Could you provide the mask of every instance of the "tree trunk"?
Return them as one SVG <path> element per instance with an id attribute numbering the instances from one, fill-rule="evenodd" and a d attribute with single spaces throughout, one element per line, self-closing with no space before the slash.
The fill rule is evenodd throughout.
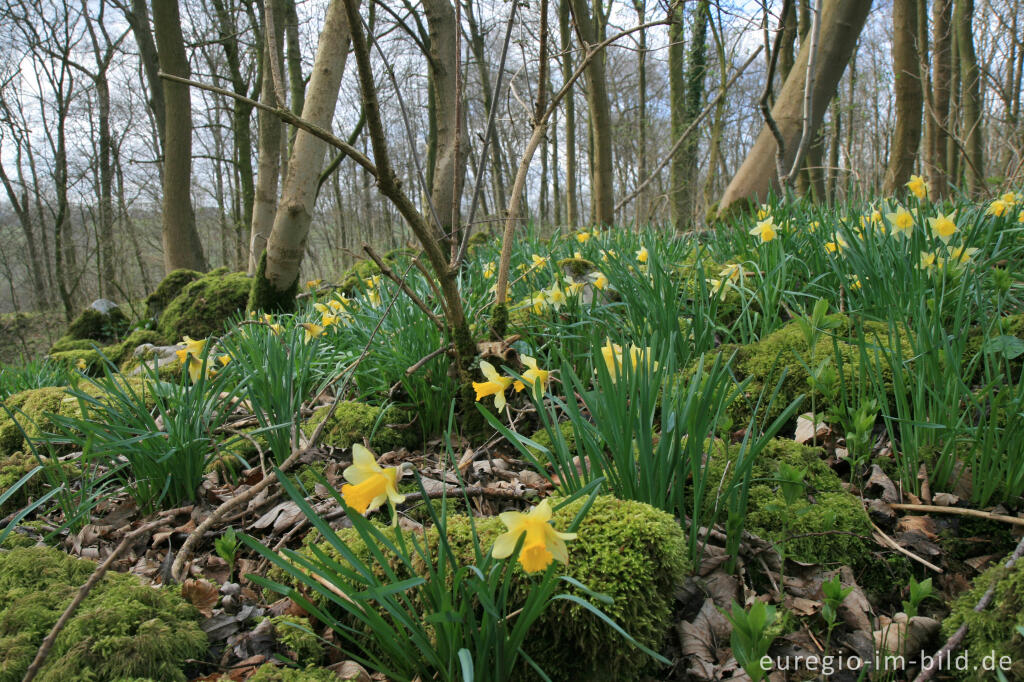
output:
<path id="1" fill-rule="evenodd" d="M 682 129 L 687 130 L 700 113 L 703 103 L 707 56 L 707 26 L 710 19 L 710 0 L 699 0 L 694 12 L 688 64 L 687 68 L 684 113 Z M 690 229 L 694 216 L 698 184 L 697 171 L 697 163 L 699 134 L 691 134 L 683 143 L 677 153 L 684 165 L 684 183 L 681 188 L 682 193 L 683 229 Z M 677 222 L 676 227 L 678 231 L 681 223 Z"/>
<path id="2" fill-rule="evenodd" d="M 871 0 L 848 2 L 844 0 L 826 0 L 822 8 L 819 48 L 812 75 L 814 84 L 809 127 L 812 134 L 819 128 L 827 106 L 850 59 L 872 4 Z M 772 132 L 764 125 L 753 147 L 748 153 L 742 165 L 730 182 L 720 202 L 720 213 L 727 211 L 737 202 L 759 202 L 765 199 L 770 191 L 780 189 L 776 162 L 777 146 Z M 799 53 L 790 76 L 785 82 L 771 111 L 784 143 L 783 166 L 792 166 L 803 127 L 802 112 L 810 42 L 806 41 Z"/>
<path id="3" fill-rule="evenodd" d="M 957 0 L 954 18 L 959 56 L 959 66 L 961 79 L 963 116 L 962 126 L 967 165 L 966 169 L 968 190 L 974 197 L 979 197 L 985 191 L 982 131 L 982 102 L 980 92 L 980 75 L 973 40 L 973 24 L 974 0 Z"/>
<path id="4" fill-rule="evenodd" d="M 485 121 L 490 119 L 492 107 L 497 106 L 497 102 L 492 102 L 493 91 L 490 70 L 487 60 L 484 36 L 477 23 L 473 9 L 473 1 L 465 2 L 467 23 L 470 38 L 469 43 L 481 83 Z M 497 134 L 493 134 L 490 145 L 491 163 L 491 180 L 495 204 L 502 211 L 507 204 L 505 192 L 505 179 L 502 148 Z M 481 159 L 479 172 L 485 172 L 486 160 Z"/>
<path id="5" fill-rule="evenodd" d="M 423 0 L 430 37 L 429 52 L 429 64 L 435 115 L 436 152 L 431 180 L 431 198 L 443 233 L 449 235 L 458 221 L 459 204 L 465 175 L 468 144 L 465 134 L 464 113 L 458 101 L 463 94 L 457 91 L 457 77 L 456 32 L 460 30 L 456 23 L 454 10 L 449 0 Z M 444 246 L 450 250 L 450 237 Z"/>
<path id="6" fill-rule="evenodd" d="M 647 144 L 647 130 L 648 126 L 647 101 L 647 31 L 640 31 L 638 38 L 637 60 L 638 96 L 638 143 L 639 151 L 638 155 L 637 176 L 640 182 L 647 178 L 648 173 Z M 649 220 L 647 191 L 643 191 L 636 199 L 636 224 L 638 228 Z M 638 25 L 646 23 L 646 0 L 634 0 L 634 8 L 637 14 Z"/>
<path id="7" fill-rule="evenodd" d="M 918 31 L 918 0 L 894 0 L 893 11 L 893 36 L 892 48 L 896 123 L 891 145 L 888 166 L 882 192 L 890 197 L 905 185 L 913 171 L 921 136 L 923 93 L 921 84 L 919 56 L 917 47 Z"/>
<path id="8" fill-rule="evenodd" d="M 283 134 L 283 123 L 276 115 L 261 110 L 258 115 L 258 141 L 259 145 L 257 178 L 252 209 L 248 255 L 248 271 L 250 275 L 255 275 L 269 236 L 273 227 L 278 204 L 278 192 L 281 164 L 281 145 Z M 263 65 L 262 70 L 261 101 L 272 106 L 276 100 L 272 71 L 268 61 L 274 53 L 280 54 L 284 33 L 283 16 L 274 22 L 276 36 L 264 30 Z M 277 50 L 269 49 L 268 40 L 276 40 Z M 280 2 L 274 2 L 274 14 L 279 14 Z"/>
<path id="9" fill-rule="evenodd" d="M 149 15 L 146 0 L 131 0 L 131 9 L 124 8 L 124 13 L 133 34 L 150 90 L 148 103 L 156 124 L 161 151 L 165 145 L 165 137 L 166 119 L 163 82 L 159 75 L 160 65 L 157 48 L 150 28 Z M 158 3 L 165 0 L 153 0 Z"/>
<path id="10" fill-rule="evenodd" d="M 579 226 L 577 186 L 577 168 L 575 94 L 571 89 L 564 98 L 565 128 L 566 182 L 565 186 L 566 206 L 566 223 L 570 229 Z M 571 36 L 569 28 L 570 4 L 571 0 L 559 0 L 559 9 L 560 48 L 562 52 L 561 64 L 563 81 L 568 81 L 574 72 L 571 48 Z M 503 208 L 508 203 L 502 203 Z"/>
<path id="11" fill-rule="evenodd" d="M 202 246 L 196 227 L 190 192 L 191 181 L 192 127 L 190 89 L 188 85 L 165 80 L 164 89 L 166 127 L 165 132 L 162 219 L 162 227 L 165 273 L 184 268 L 203 271 L 207 268 Z M 177 0 L 153 0 L 154 29 L 161 69 L 166 73 L 184 78 L 189 78 L 189 66 L 184 47 Z"/>
<path id="12" fill-rule="evenodd" d="M 686 92 L 684 74 L 684 31 L 683 10 L 681 4 L 673 4 L 670 9 L 668 32 L 669 41 L 668 54 L 671 140 L 677 140 L 686 129 Z M 685 187 L 687 171 L 687 165 L 681 154 L 674 154 L 670 164 L 670 173 L 668 197 L 670 220 L 676 231 L 681 233 L 685 228 L 687 212 Z"/>
<path id="13" fill-rule="evenodd" d="M 590 131 L 593 149 L 593 161 L 591 171 L 591 192 L 593 208 L 592 223 L 603 226 L 612 225 L 614 217 L 611 108 L 607 91 L 606 68 L 606 55 L 603 51 L 591 60 L 584 72 L 587 85 L 587 97 L 590 110 Z M 599 8 L 592 16 L 586 0 L 571 0 L 571 10 L 580 42 L 588 48 L 600 42 L 600 30 L 601 20 Z"/>
<path id="14" fill-rule="evenodd" d="M 289 160 L 281 196 L 265 251 L 258 266 L 249 305 L 250 309 L 277 310 L 293 310 L 301 263 L 306 249 L 308 232 L 327 143 L 304 131 L 298 130 Z M 347 57 L 351 34 L 343 0 L 333 0 L 328 8 L 302 112 L 303 119 L 325 129 L 330 130 Z"/>
<path id="15" fill-rule="evenodd" d="M 951 16 L 953 0 L 933 0 L 933 17 L 932 105 L 930 113 L 932 127 L 929 176 L 933 192 L 937 198 L 944 198 L 948 193 L 949 169 L 946 150 L 951 142 L 948 130 L 950 123 L 951 53 L 952 46 L 951 31 Z"/>

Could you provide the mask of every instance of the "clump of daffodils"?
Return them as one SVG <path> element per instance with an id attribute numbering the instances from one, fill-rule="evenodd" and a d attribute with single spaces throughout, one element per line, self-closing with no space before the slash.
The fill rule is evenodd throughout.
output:
<path id="1" fill-rule="evenodd" d="M 550 371 L 539 367 L 535 358 L 522 354 L 521 359 L 526 369 L 519 379 L 512 375 L 504 376 L 488 361 L 480 361 L 480 369 L 486 381 L 472 383 L 476 396 L 476 401 L 489 396 L 494 396 L 494 404 L 496 409 L 503 410 L 507 402 L 505 392 L 511 385 L 517 393 L 528 387 L 532 389 L 532 393 L 537 400 L 541 398 L 549 380 Z"/>
<path id="2" fill-rule="evenodd" d="M 568 565 L 568 554 L 565 541 L 576 539 L 578 534 L 557 532 L 550 522 L 553 513 L 546 498 L 526 513 L 512 511 L 502 513 L 499 517 L 508 530 L 496 539 L 491 555 L 497 559 L 504 559 L 512 555 L 521 538 L 523 538 L 518 560 L 525 571 L 531 573 L 544 570 L 555 560 Z"/>
<path id="3" fill-rule="evenodd" d="M 635 371 L 641 361 L 650 365 L 652 370 L 656 371 L 659 367 L 659 363 L 651 361 L 651 347 L 642 348 L 633 344 L 629 347 L 628 352 L 624 352 L 622 345 L 612 343 L 610 339 L 606 339 L 606 344 L 601 347 L 601 353 L 612 381 L 615 382 L 624 362 L 624 355 L 627 355 L 632 369 Z"/>
<path id="4" fill-rule="evenodd" d="M 395 467 L 383 468 L 377 462 L 372 452 L 362 445 L 356 444 L 352 445 L 354 463 L 344 470 L 343 475 L 347 483 L 341 488 L 341 494 L 346 504 L 361 514 L 374 511 L 387 502 L 393 505 L 403 502 L 406 497 L 397 491 L 397 482 L 402 472 L 400 468 Z"/>

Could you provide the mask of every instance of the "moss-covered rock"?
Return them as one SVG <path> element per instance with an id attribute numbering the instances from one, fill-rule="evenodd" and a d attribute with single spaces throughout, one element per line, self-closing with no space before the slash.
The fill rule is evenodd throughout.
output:
<path id="1" fill-rule="evenodd" d="M 410 417 L 403 411 L 394 407 L 388 408 L 385 413 L 381 407 L 353 401 L 342 401 L 338 405 L 323 433 L 322 444 L 342 448 L 349 448 L 354 442 L 362 443 L 363 437 L 370 438 L 370 447 L 380 453 L 404 447 L 414 447 L 417 441 L 417 432 L 412 429 L 398 429 L 387 425 L 409 423 Z M 322 421 L 328 410 L 327 406 L 317 410 L 303 426 L 305 432 L 310 435 Z"/>
<path id="2" fill-rule="evenodd" d="M 89 339 L 77 339 L 73 338 L 69 335 L 65 335 L 56 341 L 49 349 L 48 354 L 71 351 L 82 350 L 91 350 L 97 343 Z"/>
<path id="3" fill-rule="evenodd" d="M 86 340 L 55 344 L 48 356 L 51 361 L 69 370 L 79 370 L 91 376 L 99 376 L 103 374 L 104 358 L 108 359 L 116 367 L 122 366 L 133 354 L 137 347 L 146 344 L 158 344 L 163 342 L 163 336 L 155 330 L 138 329 L 134 331 L 119 343 L 97 348 L 96 342 Z"/>
<path id="4" fill-rule="evenodd" d="M 155 291 L 145 299 L 145 303 L 148 315 L 153 318 L 158 318 L 174 298 L 176 298 L 185 286 L 202 277 L 204 273 L 186 269 L 179 269 L 171 272 L 160 282 Z"/>
<path id="5" fill-rule="evenodd" d="M 1024 625 L 1024 561 L 1018 560 L 1012 569 L 1005 569 L 1005 560 L 987 570 L 975 579 L 971 589 L 960 595 L 953 604 L 951 613 L 942 623 L 943 636 L 948 637 L 966 622 L 968 627 L 963 647 L 969 655 L 969 661 L 979 669 L 959 673 L 959 679 L 986 680 L 992 679 L 992 671 L 981 671 L 980 664 L 986 656 L 994 655 L 997 662 L 1004 656 L 1010 657 L 1011 670 L 1005 674 L 1007 679 L 1024 679 L 1024 637 L 1016 628 Z M 973 610 L 983 595 L 995 583 L 994 597 L 987 609 L 979 613 Z"/>
<path id="6" fill-rule="evenodd" d="M 113 680 L 129 678 L 146 678 L 183 681 L 187 679 L 181 668 L 187 659 L 203 657 L 207 648 L 206 636 L 198 626 L 199 612 L 171 588 L 156 589 L 142 584 L 136 576 L 109 572 L 93 589 L 61 632 L 37 679 L 46 682 L 70 680 Z M 0 553 L 0 682 L 15 681 L 22 678 L 43 639 L 74 595 L 95 569 L 93 562 L 76 559 L 51 548 L 31 547 Z"/>
<path id="7" fill-rule="evenodd" d="M 366 259 L 357 261 L 342 274 L 339 287 L 340 291 L 344 294 L 350 296 L 361 289 L 364 286 L 363 281 L 368 278 L 380 274 L 380 269 L 373 260 Z"/>
<path id="8" fill-rule="evenodd" d="M 775 401 L 768 410 L 762 409 L 761 418 L 769 421 L 779 415 L 798 396 L 812 394 L 807 367 L 815 368 L 827 359 L 838 372 L 841 366 L 842 385 L 857 387 L 861 371 L 862 355 L 873 367 L 880 370 L 886 394 L 892 396 L 892 371 L 883 355 L 884 349 L 892 348 L 893 341 L 885 324 L 870 322 L 861 322 L 865 342 L 863 349 L 857 340 L 856 325 L 847 316 L 835 314 L 825 318 L 834 328 L 822 333 L 813 350 L 809 349 L 798 322 L 792 322 L 754 343 L 743 345 L 726 344 L 716 350 L 727 358 L 735 352 L 732 367 L 738 380 L 752 378 L 745 394 L 737 399 L 729 409 L 729 415 L 737 427 L 746 426 L 763 389 L 770 395 L 779 379 L 785 375 Z M 899 339 L 904 360 L 913 357 L 913 351 L 904 333 Z M 814 393 L 819 413 L 835 406 L 819 393 Z M 694 373 L 698 360 L 683 372 L 687 376 Z"/>
<path id="9" fill-rule="evenodd" d="M 9 455 L 0 455 L 0 495 L 4 494 L 37 465 L 37 460 L 30 454 L 19 451 L 15 451 Z M 39 472 L 20 487 L 4 504 L 0 505 L 0 518 L 25 506 L 30 499 L 38 497 L 44 488 L 45 480 Z"/>
<path id="10" fill-rule="evenodd" d="M 130 321 L 123 311 L 115 306 L 105 313 L 91 307 L 86 309 L 74 320 L 70 323 L 67 335 L 70 339 L 104 341 L 110 341 L 118 338 L 127 331 L 130 326 Z"/>
<path id="11" fill-rule="evenodd" d="M 596 500 L 578 530 L 578 539 L 569 543 L 569 564 L 564 572 L 593 590 L 613 598 L 612 605 L 600 604 L 602 610 L 643 645 L 658 650 L 663 642 L 672 610 L 674 589 L 690 570 L 683 531 L 672 516 L 643 503 L 602 496 Z M 620 638 L 600 620 L 574 603 L 560 601 L 552 603 L 530 631 L 527 652 L 553 680 L 640 680 L 652 668 L 650 658 Z M 467 516 L 454 514 L 449 515 L 446 536 L 457 559 L 466 565 L 474 561 L 473 529 Z M 488 548 L 506 528 L 498 518 L 474 519 L 481 546 Z M 510 604 L 521 603 L 535 579 L 523 574 L 518 565 L 513 572 Z M 338 536 L 358 555 L 369 563 L 369 551 L 354 528 L 340 531 Z M 554 527 L 564 530 L 583 504 L 580 500 L 554 512 Z M 426 541 L 435 550 L 439 539 L 436 527 L 427 532 Z M 333 556 L 328 542 L 317 546 Z M 522 679 L 532 679 L 534 674 L 524 671 Z"/>
<path id="12" fill-rule="evenodd" d="M 17 451 L 28 452 L 32 451 L 24 437 L 36 438 L 43 434 L 54 432 L 55 425 L 50 415 L 57 414 L 70 417 L 77 417 L 81 414 L 78 400 L 67 392 L 67 387 L 44 387 L 20 392 L 9 397 L 4 403 L 11 413 L 0 411 L 0 456 L 9 455 Z M 83 381 L 78 385 L 78 389 L 90 396 L 102 399 L 106 392 L 101 381 L 96 383 Z M 118 380 L 123 382 L 137 392 L 146 391 L 146 380 L 142 378 L 128 377 Z"/>
<path id="13" fill-rule="evenodd" d="M 162 337 L 175 343 L 186 335 L 198 339 L 205 338 L 222 330 L 225 323 L 232 315 L 244 311 L 249 298 L 252 280 L 243 272 L 232 273 L 223 269 L 213 271 L 186 285 L 177 296 L 172 299 L 160 317 L 157 329 Z"/>
<path id="14" fill-rule="evenodd" d="M 269 663 L 259 667 L 253 675 L 247 678 L 248 682 L 346 682 L 332 671 L 322 668 L 317 668 L 312 666 L 302 669 L 277 666 Z"/>

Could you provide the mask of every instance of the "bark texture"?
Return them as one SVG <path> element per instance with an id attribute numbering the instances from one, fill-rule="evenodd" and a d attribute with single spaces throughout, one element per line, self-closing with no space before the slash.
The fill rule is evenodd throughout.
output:
<path id="1" fill-rule="evenodd" d="M 893 0 L 893 20 L 894 36 L 892 46 L 893 65 L 895 80 L 894 88 L 896 115 L 896 120 L 888 166 L 882 192 L 891 196 L 908 181 L 913 171 L 921 138 L 922 126 L 923 89 L 921 84 L 919 56 L 917 47 L 918 31 L 918 0 Z"/>

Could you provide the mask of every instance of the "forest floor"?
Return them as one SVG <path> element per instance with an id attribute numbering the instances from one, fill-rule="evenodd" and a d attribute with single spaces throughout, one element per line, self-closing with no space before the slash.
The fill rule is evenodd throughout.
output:
<path id="1" fill-rule="evenodd" d="M 62 339 L 48 361 L 26 364 L 5 355 L 0 377 L 0 539 L 0 680 L 21 680 L 58 616 L 97 565 L 107 570 L 57 637 L 41 666 L 40 679 L 322 680 L 531 679 L 539 667 L 555 680 L 1024 679 L 1024 482 L 1024 199 L 1010 192 L 990 202 L 933 204 L 924 197 L 829 209 L 793 203 L 762 207 L 757 216 L 696 235 L 625 229 L 520 235 L 512 254 L 509 333 L 486 342 L 500 245 L 489 239 L 475 245 L 461 285 L 479 349 L 464 387 L 441 327 L 368 261 L 337 277 L 309 281 L 293 313 L 222 315 L 211 332 L 193 313 L 209 291 L 241 286 L 231 274 L 184 277 L 158 319 L 133 321 L 151 343 L 140 357 L 116 338 Z M 6 348 L 41 348 L 53 325 L 41 315 L 1 319 Z M 414 269 L 404 285 L 424 301 L 434 300 L 430 283 Z"/>

